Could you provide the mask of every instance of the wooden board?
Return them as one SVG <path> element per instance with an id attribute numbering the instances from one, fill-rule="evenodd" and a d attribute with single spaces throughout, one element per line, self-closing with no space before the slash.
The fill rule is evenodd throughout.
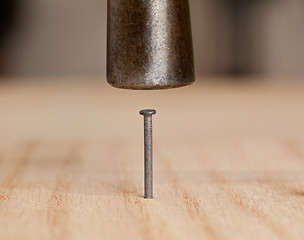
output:
<path id="1" fill-rule="evenodd" d="M 103 83 L 89 81 L 63 83 L 22 83 L 1 84 L 0 90 L 0 239 L 159 239 L 304 239 L 304 86 L 273 86 L 260 83 L 234 84 L 223 83 L 219 84 L 201 83 L 185 88 L 163 91 L 128 91 L 115 89 Z M 155 199 L 143 200 L 143 123 L 138 111 L 143 108 L 157 108 L 157 113 L 154 118 L 154 183 Z"/>

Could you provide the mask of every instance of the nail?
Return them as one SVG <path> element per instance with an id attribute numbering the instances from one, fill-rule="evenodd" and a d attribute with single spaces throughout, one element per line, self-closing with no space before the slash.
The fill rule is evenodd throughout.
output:
<path id="1" fill-rule="evenodd" d="M 153 160 L 152 151 L 153 153 L 152 146 L 152 115 L 156 114 L 156 111 L 152 109 L 144 109 L 146 110 L 141 110 L 139 113 L 144 116 L 144 197 L 149 199 L 153 198 Z"/>

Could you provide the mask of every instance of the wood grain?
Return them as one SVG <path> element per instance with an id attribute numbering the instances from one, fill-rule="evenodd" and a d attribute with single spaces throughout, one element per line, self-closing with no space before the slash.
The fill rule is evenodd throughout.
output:
<path id="1" fill-rule="evenodd" d="M 0 239 L 179 239 L 303 239 L 304 232 L 304 86 L 274 86 L 260 83 L 254 84 L 214 84 L 203 82 L 190 87 L 165 91 L 130 91 L 118 90 L 98 82 L 66 84 L 58 82 L 49 84 L 37 82 L 2 84 L 0 90 Z M 155 199 L 143 200 L 143 122 L 138 110 L 152 106 L 158 111 L 154 119 L 154 181 Z"/>

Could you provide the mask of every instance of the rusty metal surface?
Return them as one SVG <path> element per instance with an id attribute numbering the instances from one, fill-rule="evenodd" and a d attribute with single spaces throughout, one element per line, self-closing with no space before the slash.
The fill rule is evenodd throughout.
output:
<path id="1" fill-rule="evenodd" d="M 188 0 L 108 0 L 107 60 L 107 77 L 108 83 L 115 87 L 129 89 L 162 89 L 178 87 L 188 85 L 194 82 L 194 68 L 192 39 L 189 6 Z"/>

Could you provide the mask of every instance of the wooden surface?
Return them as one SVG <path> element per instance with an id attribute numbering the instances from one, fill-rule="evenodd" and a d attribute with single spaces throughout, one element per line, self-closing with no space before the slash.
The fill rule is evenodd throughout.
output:
<path id="1" fill-rule="evenodd" d="M 103 79 L 97 84 L 83 79 L 83 83 L 18 83 L 1 83 L 0 89 L 0 239 L 40 239 L 211 239 L 304 239 L 304 86 L 274 86 L 260 83 L 226 84 L 197 83 L 189 87 L 173 90 L 148 92 L 117 90 L 105 84 Z M 143 123 L 138 111 L 146 107 L 156 108 L 158 112 L 154 119 L 154 183 L 155 199 L 143 200 Z"/>

